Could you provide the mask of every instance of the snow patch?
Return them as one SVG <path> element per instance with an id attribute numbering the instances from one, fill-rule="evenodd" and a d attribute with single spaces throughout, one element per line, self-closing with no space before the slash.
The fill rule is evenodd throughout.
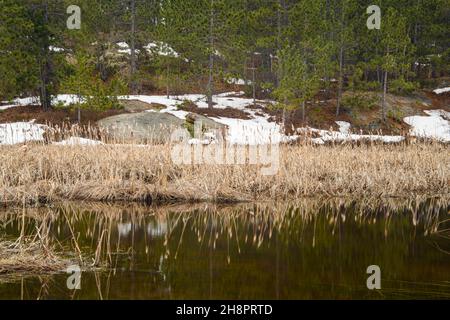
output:
<path id="1" fill-rule="evenodd" d="M 412 127 L 410 134 L 413 136 L 425 138 L 430 138 L 438 140 L 444 142 L 450 142 L 450 113 L 443 110 L 428 110 L 424 112 L 429 116 L 413 116 L 405 118 L 404 121 Z"/>
<path id="2" fill-rule="evenodd" d="M 40 103 L 40 98 L 38 97 L 28 97 L 26 98 L 18 98 L 11 101 L 11 104 L 0 106 L 0 110 L 4 110 L 15 107 L 22 106 L 39 105 Z M 64 106 L 68 106 L 79 102 L 79 99 L 77 95 L 67 94 L 61 94 L 52 98 L 52 105 L 56 105 L 61 104 Z M 85 99 L 81 98 L 81 102 Z"/>
<path id="3" fill-rule="evenodd" d="M 129 46 L 126 42 L 119 42 L 115 44 L 120 48 L 118 51 L 119 53 L 131 55 L 131 50 Z M 135 48 L 135 53 L 138 54 L 140 53 L 140 50 L 136 49 Z"/>
<path id="4" fill-rule="evenodd" d="M 316 133 L 320 137 L 311 139 L 314 144 L 324 144 L 327 142 L 352 142 L 364 140 L 384 142 L 385 143 L 398 143 L 404 140 L 403 136 L 374 135 L 352 134 L 338 131 L 323 130 L 312 128 L 302 128 L 297 131 L 306 133 L 309 132 Z"/>
<path id="5" fill-rule="evenodd" d="M 434 93 L 439 95 L 440 94 L 448 92 L 450 92 L 450 87 L 445 87 L 447 88 L 443 88 L 437 89 L 433 91 Z"/>
<path id="6" fill-rule="evenodd" d="M 46 126 L 38 124 L 33 124 L 34 120 L 29 122 L 20 122 L 5 124 L 0 124 L 0 145 L 10 145 L 19 144 L 31 141 L 41 141 L 45 138 L 43 137 L 46 127 Z"/>
<path id="7" fill-rule="evenodd" d="M 226 79 L 225 79 L 228 84 L 235 85 L 243 86 L 246 85 L 252 85 L 252 81 L 248 80 L 241 79 L 237 78 L 228 78 Z"/>
<path id="8" fill-rule="evenodd" d="M 252 115 L 253 119 L 238 119 L 222 117 L 211 117 L 211 119 L 228 127 L 227 135 L 226 139 L 230 144 L 245 145 L 277 144 L 285 141 L 286 136 L 282 133 L 281 126 L 274 122 L 268 122 L 269 115 L 256 115 L 253 110 L 248 110 L 248 114 Z"/>
<path id="9" fill-rule="evenodd" d="M 100 141 L 87 139 L 86 138 L 74 137 L 69 138 L 69 139 L 58 142 L 53 143 L 54 145 L 67 146 L 76 146 L 81 145 L 92 146 L 103 145 L 105 144 Z"/>
<path id="10" fill-rule="evenodd" d="M 63 52 L 66 50 L 63 48 L 61 48 L 53 46 L 49 46 L 49 50 L 52 52 L 59 53 Z"/>
<path id="11" fill-rule="evenodd" d="M 177 58 L 180 56 L 175 50 L 166 43 L 162 42 L 151 42 L 144 46 L 144 49 L 150 54 L 155 54 L 155 53 L 161 56 L 165 56 Z"/>
<path id="12" fill-rule="evenodd" d="M 336 121 L 336 123 L 339 127 L 339 131 L 344 134 L 349 134 L 350 129 L 351 125 L 350 123 L 343 121 Z"/>

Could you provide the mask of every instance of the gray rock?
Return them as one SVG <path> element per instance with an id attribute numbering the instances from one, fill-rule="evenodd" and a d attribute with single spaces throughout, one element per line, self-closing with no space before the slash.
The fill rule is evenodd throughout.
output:
<path id="1" fill-rule="evenodd" d="M 142 112 L 148 110 L 153 110 L 157 111 L 165 108 L 167 107 L 161 104 L 152 103 L 152 104 L 147 103 L 137 100 L 119 100 L 120 104 L 123 106 L 126 111 L 131 112 Z"/>
<path id="2" fill-rule="evenodd" d="M 201 115 L 189 113 L 185 121 L 167 113 L 160 113 L 156 111 L 154 112 L 147 112 L 123 114 L 106 118 L 101 120 L 97 123 L 100 128 L 105 131 L 110 139 L 119 143 L 128 143 L 132 142 L 141 143 L 165 143 L 170 141 L 171 134 L 176 130 L 182 128 L 193 130 L 193 123 L 196 121 L 202 121 L 202 126 L 206 131 L 212 129 L 218 130 L 223 133 L 226 131 L 226 126 Z"/>
<path id="3" fill-rule="evenodd" d="M 170 141 L 171 133 L 175 130 L 183 127 L 184 121 L 170 114 L 154 112 L 144 112 L 140 113 L 123 114 L 106 118 L 99 121 L 98 125 L 101 129 L 106 131 L 109 138 L 121 142 L 155 143 L 162 143 Z"/>

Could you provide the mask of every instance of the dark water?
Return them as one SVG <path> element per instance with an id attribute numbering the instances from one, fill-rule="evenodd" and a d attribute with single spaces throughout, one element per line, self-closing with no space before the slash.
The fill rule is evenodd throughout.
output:
<path id="1" fill-rule="evenodd" d="M 101 269 L 82 272 L 81 290 L 73 291 L 66 287 L 67 273 L 35 275 L 18 274 L 0 277 L 0 299 L 361 299 L 450 298 L 450 203 L 439 200 L 407 200 L 371 202 L 367 203 L 357 202 L 307 200 L 298 203 L 245 205 L 223 208 L 205 205 L 186 207 L 149 208 L 134 206 L 114 206 L 83 204 L 69 204 L 48 208 L 0 211 L 0 237 L 16 238 L 21 231 L 32 235 L 38 225 L 49 227 L 51 241 L 58 243 L 68 252 L 74 253 L 73 233 L 86 261 L 92 262 L 95 258 L 105 266 Z M 369 291 L 365 282 L 369 276 L 366 272 L 369 265 L 378 265 L 381 270 L 381 290 Z"/>

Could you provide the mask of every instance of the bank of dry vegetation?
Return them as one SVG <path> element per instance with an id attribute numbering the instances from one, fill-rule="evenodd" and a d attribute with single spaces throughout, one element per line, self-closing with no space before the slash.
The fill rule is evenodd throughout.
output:
<path id="1" fill-rule="evenodd" d="M 124 145 L 79 146 L 26 145 L 1 147 L 0 158 L 0 201 L 5 204 L 20 203 L 31 204 L 67 200 L 124 201 L 143 201 L 150 203 L 201 201 L 223 202 L 234 201 L 285 199 L 314 196 L 368 196 L 373 197 L 408 196 L 416 194 L 437 196 L 450 194 L 450 151 L 447 145 L 430 143 L 406 144 L 385 146 L 381 144 L 321 146 L 302 145 L 282 146 L 280 150 L 280 168 L 277 174 L 270 176 L 261 176 L 261 167 L 253 165 L 176 165 L 171 160 L 169 145 L 149 146 Z"/>

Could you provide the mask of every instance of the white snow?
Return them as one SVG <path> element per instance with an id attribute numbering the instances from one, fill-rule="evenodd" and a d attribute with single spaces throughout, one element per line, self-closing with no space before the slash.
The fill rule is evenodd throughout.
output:
<path id="1" fill-rule="evenodd" d="M 253 99 L 239 97 L 244 92 L 227 92 L 213 96 L 214 109 L 234 108 L 242 111 L 249 115 L 250 119 L 241 119 L 222 117 L 211 117 L 211 119 L 228 127 L 227 134 L 227 142 L 234 144 L 248 144 L 252 145 L 283 142 L 296 140 L 298 136 L 285 136 L 282 132 L 281 125 L 270 121 L 270 117 L 263 109 L 259 110 L 250 109 L 249 106 L 253 105 Z M 426 116 L 417 116 L 405 118 L 404 121 L 412 127 L 411 131 L 412 135 L 431 138 L 446 142 L 450 142 L 450 113 L 442 110 L 428 110 Z M 167 97 L 166 96 L 134 95 L 117 97 L 121 100 L 138 100 L 150 104 L 160 104 L 167 107 L 159 111 L 149 110 L 147 112 L 158 112 L 171 114 L 184 121 L 189 112 L 177 109 L 184 101 L 190 101 L 194 103 L 200 108 L 207 108 L 208 106 L 205 95 L 199 94 L 187 94 Z M 340 131 L 324 130 L 309 128 L 299 128 L 298 133 L 315 132 L 319 137 L 312 139 L 313 143 L 322 144 L 331 141 L 343 142 L 364 140 L 381 141 L 388 143 L 394 143 L 404 140 L 403 136 L 367 135 L 350 133 L 351 124 L 343 121 L 336 121 Z M 11 144 L 34 140 L 42 140 L 44 126 L 24 122 L 12 124 L 0 125 L 0 144 Z M 66 106 L 78 102 L 79 98 L 75 95 L 57 95 L 52 101 L 53 105 L 60 103 Z M 102 142 L 73 137 L 57 145 L 98 145 Z M 37 104 L 39 100 L 36 96 L 28 98 L 14 100 L 12 105 L 1 106 L 0 109 L 22 105 Z M 272 101 L 256 101 L 262 106 L 275 103 Z M 191 143 L 204 143 L 199 140 Z"/>
<path id="2" fill-rule="evenodd" d="M 311 139 L 312 142 L 316 144 L 324 144 L 327 142 L 351 142 L 363 140 L 378 141 L 388 143 L 396 143 L 400 142 L 404 140 L 403 136 L 374 135 L 353 134 L 327 130 L 323 130 L 312 128 L 301 128 L 297 130 L 300 132 L 310 132 L 318 134 L 321 137 Z"/>
<path id="3" fill-rule="evenodd" d="M 15 105 L 2 105 L 4 106 L 0 106 L 0 111 L 6 110 L 17 106 Z"/>
<path id="4" fill-rule="evenodd" d="M 351 125 L 350 123 L 343 121 L 336 121 L 336 123 L 339 127 L 339 131 L 344 134 L 349 134 L 350 129 Z"/>
<path id="5" fill-rule="evenodd" d="M 129 47 L 129 45 L 125 42 L 119 42 L 115 44 L 122 49 L 128 49 Z"/>
<path id="6" fill-rule="evenodd" d="M 347 122 L 343 121 L 336 121 L 336 123 L 339 127 L 339 131 L 326 130 L 322 130 L 313 128 L 301 128 L 297 130 L 300 132 L 309 132 L 318 134 L 320 137 L 311 139 L 312 142 L 316 144 L 324 144 L 327 142 L 351 142 L 363 140 L 378 141 L 388 143 L 396 143 L 400 142 L 404 140 L 403 136 L 374 135 L 354 134 L 350 133 L 351 124 Z"/>
<path id="7" fill-rule="evenodd" d="M 227 78 L 226 81 L 229 84 L 242 86 L 247 85 L 252 85 L 252 81 L 248 80 L 246 80 L 238 78 Z"/>
<path id="8" fill-rule="evenodd" d="M 161 111 L 162 112 L 167 112 L 171 113 L 176 110 L 177 107 L 187 100 L 193 102 L 200 108 L 208 108 L 206 96 L 201 94 L 188 94 L 184 95 L 172 96 L 168 98 L 164 96 L 134 95 L 117 97 L 120 100 L 138 100 L 150 104 L 154 103 L 168 106 L 168 108 Z M 230 97 L 234 95 L 242 95 L 242 92 L 230 92 L 213 96 L 214 108 L 220 109 L 231 108 L 242 110 L 245 110 L 248 106 L 253 104 L 253 99 L 237 97 Z M 182 112 L 181 114 L 183 119 L 187 113 Z M 261 104 L 261 101 L 257 102 Z"/>
<path id="9" fill-rule="evenodd" d="M 25 98 L 19 98 L 12 100 L 10 104 L 6 105 L 0 106 L 0 110 L 4 110 L 15 107 L 20 106 L 39 105 L 40 103 L 40 98 L 38 97 L 29 97 Z M 78 103 L 78 99 L 79 99 L 77 95 L 69 94 L 61 94 L 52 98 L 52 105 L 56 105 L 61 104 L 64 106 L 68 106 L 72 104 Z M 83 100 L 83 98 L 80 99 Z"/>
<path id="10" fill-rule="evenodd" d="M 46 126 L 38 124 L 34 124 L 32 120 L 31 122 L 20 122 L 4 124 L 0 124 L 0 145 L 10 145 L 23 143 L 31 141 L 39 141 L 43 140 L 43 136 Z"/>
<path id="11" fill-rule="evenodd" d="M 443 88 L 437 89 L 433 91 L 434 93 L 439 95 L 440 94 L 448 92 L 450 92 L 450 87 L 445 87 L 447 88 Z"/>
<path id="12" fill-rule="evenodd" d="M 53 52 L 60 53 L 65 51 L 65 49 L 63 48 L 61 48 L 53 46 L 49 46 L 49 50 Z"/>
<path id="13" fill-rule="evenodd" d="M 170 57 L 179 58 L 181 55 L 166 43 L 157 41 L 158 42 L 151 42 L 143 47 L 148 54 L 152 55 L 156 54 L 157 55 Z M 131 49 L 127 42 L 118 42 L 116 44 L 119 49 L 118 50 L 119 53 L 124 54 L 131 55 Z M 140 54 L 140 49 L 135 49 L 136 54 Z M 188 58 L 183 61 L 189 62 Z"/>
<path id="14" fill-rule="evenodd" d="M 220 123 L 228 126 L 228 128 L 226 140 L 231 144 L 246 144 L 250 145 L 273 144 L 282 142 L 284 137 L 281 133 L 281 127 L 277 124 L 273 122 L 268 122 L 266 118 L 260 117 L 248 120 L 218 117 L 212 119 Z"/>
<path id="15" fill-rule="evenodd" d="M 12 108 L 19 106 L 26 106 L 35 104 L 39 104 L 39 98 L 37 97 L 30 97 L 26 98 L 18 98 L 11 101 L 10 104 L 0 106 L 0 110 L 4 110 Z"/>
<path id="16" fill-rule="evenodd" d="M 78 103 L 79 102 L 79 98 L 77 95 L 69 94 L 62 94 L 55 96 L 52 100 L 52 105 L 56 105 L 61 104 L 64 106 L 67 106 Z M 81 102 L 82 101 L 85 99 L 81 98 Z"/>
<path id="17" fill-rule="evenodd" d="M 118 51 L 119 53 L 131 55 L 131 50 L 129 46 L 126 42 L 119 42 L 115 44 L 120 48 Z M 140 53 L 140 50 L 136 49 L 135 48 L 135 53 L 138 54 Z"/>
<path id="18" fill-rule="evenodd" d="M 417 137 L 430 138 L 445 142 L 450 142 L 450 113 L 443 110 L 428 110 L 424 112 L 429 116 L 413 116 L 405 118 L 404 121 L 412 127 L 410 134 Z"/>
<path id="19" fill-rule="evenodd" d="M 245 95 L 245 92 L 243 91 L 232 91 L 234 92 L 229 92 L 221 93 L 214 96 L 217 97 L 226 97 L 239 96 L 237 97 Z"/>
<path id="20" fill-rule="evenodd" d="M 180 56 L 175 50 L 166 43 L 162 42 L 151 42 L 144 46 L 144 49 L 150 54 L 155 54 L 155 53 L 162 56 L 165 56 L 177 58 Z"/>
<path id="21" fill-rule="evenodd" d="M 105 144 L 100 141 L 83 138 L 77 137 L 72 137 L 68 139 L 58 142 L 53 143 L 54 145 L 67 146 L 73 146 L 82 145 L 93 146 L 101 145 Z"/>

